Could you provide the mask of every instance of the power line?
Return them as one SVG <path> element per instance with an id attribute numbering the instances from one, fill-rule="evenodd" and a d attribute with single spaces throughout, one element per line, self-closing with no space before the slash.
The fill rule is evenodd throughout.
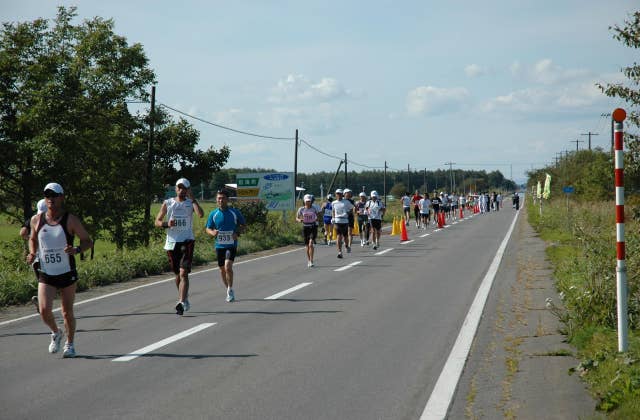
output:
<path id="1" fill-rule="evenodd" d="M 275 140 L 282 140 L 291 141 L 295 140 L 295 137 L 281 137 L 269 136 L 240 130 L 229 127 L 219 124 L 191 115 L 187 113 L 171 107 L 165 104 L 161 103 L 159 105 L 185 116 L 213 126 L 234 132 L 251 136 L 256 137 Z"/>

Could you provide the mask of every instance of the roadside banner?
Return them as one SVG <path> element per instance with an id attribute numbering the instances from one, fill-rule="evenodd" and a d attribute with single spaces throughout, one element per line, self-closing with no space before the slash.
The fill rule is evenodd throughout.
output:
<path id="1" fill-rule="evenodd" d="M 294 182 L 293 172 L 280 172 L 278 173 L 248 173 L 236 174 L 237 190 L 237 195 L 239 200 L 254 200 L 259 199 L 265 202 L 267 209 L 272 210 L 294 210 L 295 205 Z"/>
<path id="2" fill-rule="evenodd" d="M 547 173 L 546 176 L 545 181 L 543 194 L 543 198 L 548 200 L 550 196 L 551 192 L 550 186 L 551 182 L 551 175 Z"/>
<path id="3" fill-rule="evenodd" d="M 542 197 L 542 191 L 541 182 L 539 181 L 538 180 L 536 192 L 536 197 L 539 199 L 543 198 Z"/>

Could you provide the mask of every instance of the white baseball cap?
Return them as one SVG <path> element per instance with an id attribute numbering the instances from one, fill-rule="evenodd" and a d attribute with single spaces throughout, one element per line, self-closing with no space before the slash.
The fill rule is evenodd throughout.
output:
<path id="1" fill-rule="evenodd" d="M 341 189 L 336 189 L 335 192 L 335 194 L 343 194 L 343 190 Z"/>
<path id="2" fill-rule="evenodd" d="M 364 197 L 366 197 L 366 193 L 365 192 L 361 192 L 360 191 L 359 196 Z"/>
<path id="3" fill-rule="evenodd" d="M 175 185 L 177 186 L 182 185 L 186 188 L 190 188 L 190 182 L 185 178 L 181 178 L 177 180 Z"/>
<path id="4" fill-rule="evenodd" d="M 305 202 L 309 201 L 313 201 L 313 196 L 310 194 L 306 194 L 305 196 L 304 194 L 303 201 Z"/>
<path id="5" fill-rule="evenodd" d="M 345 188 L 344 191 L 345 194 L 351 192 L 353 191 L 347 188 Z"/>
<path id="6" fill-rule="evenodd" d="M 37 213 L 39 214 L 43 213 L 47 211 L 47 207 L 46 200 L 44 199 L 40 199 L 37 204 Z"/>
<path id="7" fill-rule="evenodd" d="M 372 197 L 378 197 L 378 195 L 377 191 L 373 190 L 373 192 L 372 190 L 370 194 L 371 196 Z"/>
<path id="8" fill-rule="evenodd" d="M 50 190 L 55 192 L 56 193 L 60 194 L 64 194 L 64 191 L 60 184 L 56 183 L 48 183 L 44 188 L 43 192 L 44 191 Z"/>

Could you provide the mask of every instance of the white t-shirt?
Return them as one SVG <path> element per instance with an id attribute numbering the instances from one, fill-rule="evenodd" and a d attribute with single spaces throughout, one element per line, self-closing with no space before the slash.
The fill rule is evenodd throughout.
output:
<path id="1" fill-rule="evenodd" d="M 411 197 L 410 197 L 406 195 L 401 198 L 401 199 L 403 207 L 410 207 L 411 201 Z"/>
<path id="2" fill-rule="evenodd" d="M 419 201 L 420 214 L 429 214 L 430 210 L 431 203 L 430 199 L 426 198 L 424 198 Z"/>
<path id="3" fill-rule="evenodd" d="M 380 200 L 379 199 L 375 201 L 369 200 L 366 205 L 367 212 L 369 216 L 370 219 L 376 219 L 378 220 L 382 218 L 382 211 L 385 207 L 384 208 L 384 203 Z"/>
<path id="4" fill-rule="evenodd" d="M 332 202 L 334 222 L 340 224 L 344 224 L 348 223 L 348 214 L 353 211 L 354 205 L 350 201 L 346 199 L 336 200 Z"/>
<path id="5" fill-rule="evenodd" d="M 303 221 L 303 225 L 307 226 L 311 226 L 315 225 L 318 219 L 318 214 L 321 210 L 313 203 L 310 208 L 304 206 L 299 208 L 297 213 L 297 217 Z"/>

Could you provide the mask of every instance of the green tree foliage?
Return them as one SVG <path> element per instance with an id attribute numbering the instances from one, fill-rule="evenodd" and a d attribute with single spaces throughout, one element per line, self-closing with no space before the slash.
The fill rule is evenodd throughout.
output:
<path id="1" fill-rule="evenodd" d="M 640 135 L 630 133 L 629 126 L 640 127 L 640 114 L 638 110 L 640 103 L 640 91 L 638 87 L 640 83 L 640 65 L 635 62 L 633 64 L 621 69 L 624 76 L 628 79 L 628 83 L 602 84 L 597 85 L 605 95 L 623 99 L 627 104 L 627 118 L 625 122 L 625 145 L 629 152 L 625 154 L 625 186 L 635 189 L 640 188 Z M 622 26 L 615 25 L 609 29 L 613 31 L 613 37 L 628 47 L 635 49 L 640 48 L 640 12 L 633 12 Z"/>
<path id="2" fill-rule="evenodd" d="M 130 113 L 128 101 L 148 102 L 148 91 L 155 78 L 141 44 L 128 45 L 126 39 L 114 33 L 114 22 L 97 17 L 78 24 L 73 24 L 77 9 L 60 7 L 56 17 L 51 23 L 42 19 L 24 23 L 5 23 L 0 34 L 0 148 L 5 155 L 0 163 L 0 210 L 19 220 L 30 215 L 32 204 L 42 194 L 41 189 L 47 182 L 56 181 L 65 187 L 67 208 L 82 217 L 93 238 L 101 231 L 120 248 L 126 245 L 137 245 L 144 239 L 151 226 L 145 226 L 142 214 L 146 204 L 145 182 L 150 116 Z M 156 144 L 153 165 L 153 191 L 164 197 L 164 184 L 173 185 L 179 174 L 188 177 L 193 183 L 206 182 L 226 161 L 230 151 L 225 147 L 218 152 L 212 148 L 204 151 L 196 149 L 200 134 L 184 120 L 174 122 L 166 112 L 159 108 L 153 115 L 156 126 Z"/>
<path id="3" fill-rule="evenodd" d="M 584 201 L 602 201 L 614 198 L 613 181 L 613 169 L 610 155 L 599 148 L 594 150 L 584 150 L 570 153 L 559 161 L 557 165 L 544 168 L 529 172 L 528 189 L 536 188 L 538 180 L 544 186 L 545 177 L 547 173 L 552 176 L 551 197 L 564 197 L 563 187 L 574 186 L 572 198 Z"/>

